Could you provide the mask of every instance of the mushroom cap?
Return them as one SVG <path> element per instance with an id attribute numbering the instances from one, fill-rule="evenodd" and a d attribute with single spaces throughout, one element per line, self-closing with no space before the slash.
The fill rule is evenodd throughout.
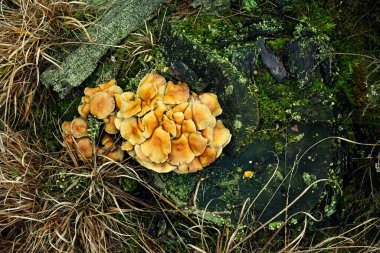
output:
<path id="1" fill-rule="evenodd" d="M 121 147 L 121 149 L 125 151 L 129 151 L 133 149 L 135 147 L 128 141 L 123 141 Z"/>
<path id="2" fill-rule="evenodd" d="M 207 139 L 207 143 L 210 144 L 213 140 L 213 130 L 214 128 L 210 126 L 208 127 L 207 127 L 201 131 L 202 136 L 206 138 Z"/>
<path id="3" fill-rule="evenodd" d="M 155 106 L 154 111 L 155 115 L 159 122 L 161 122 L 163 119 L 163 115 L 168 111 L 170 107 L 169 107 L 166 105 L 161 101 L 157 101 L 156 104 L 156 108 Z"/>
<path id="4" fill-rule="evenodd" d="M 130 101 L 126 101 L 122 102 L 120 110 L 121 115 L 123 118 L 127 118 L 131 117 L 135 115 L 141 111 L 141 104 L 142 100 L 140 98 L 136 98 L 135 100 Z"/>
<path id="5" fill-rule="evenodd" d="M 120 133 L 123 138 L 129 141 L 132 145 L 140 144 L 146 140 L 147 139 L 143 137 L 142 132 L 139 128 L 138 126 L 137 119 L 136 117 L 130 117 L 132 118 L 125 119 L 121 121 L 120 126 Z"/>
<path id="6" fill-rule="evenodd" d="M 166 104 L 173 104 L 171 105 L 180 104 L 185 102 L 189 99 L 190 93 L 190 92 L 189 88 L 187 84 L 183 83 L 174 84 L 173 82 L 169 81 L 166 87 L 165 94 L 163 101 Z"/>
<path id="7" fill-rule="evenodd" d="M 206 148 L 207 144 L 207 139 L 203 137 L 201 133 L 200 132 L 196 132 L 194 133 L 190 133 L 188 137 L 189 144 L 191 149 L 195 155 L 196 156 L 198 156 L 204 152 Z"/>
<path id="8" fill-rule="evenodd" d="M 171 146 L 170 137 L 169 133 L 163 130 L 162 127 L 157 127 L 150 138 L 148 140 L 141 144 L 141 150 L 145 156 L 149 157 L 149 161 L 150 160 L 155 163 L 161 163 L 165 162 L 168 158 L 168 155 L 171 151 Z"/>
<path id="9" fill-rule="evenodd" d="M 182 123 L 184 120 L 184 116 L 183 112 L 173 112 L 172 117 L 175 123 L 178 124 L 182 124 Z"/>
<path id="10" fill-rule="evenodd" d="M 84 118 L 88 116 L 90 112 L 90 104 L 88 103 L 84 103 L 78 106 L 78 112 L 82 118 L 83 116 Z"/>
<path id="11" fill-rule="evenodd" d="M 184 120 L 182 123 L 181 128 L 181 132 L 184 133 L 190 133 L 198 131 L 196 130 L 196 126 L 193 120 L 189 119 L 188 120 Z"/>
<path id="12" fill-rule="evenodd" d="M 193 160 L 195 156 L 191 149 L 189 145 L 188 139 L 183 133 L 180 138 L 171 140 L 171 151 L 168 158 L 168 162 L 173 165 L 180 165 L 189 163 Z"/>
<path id="13" fill-rule="evenodd" d="M 106 128 L 104 128 L 106 132 L 110 134 L 114 134 L 118 133 L 118 130 L 115 125 L 115 119 L 116 119 L 115 115 L 110 115 L 108 118 L 108 122 L 106 122 L 105 127 Z"/>
<path id="14" fill-rule="evenodd" d="M 207 166 L 216 160 L 217 156 L 217 151 L 214 149 L 210 147 L 206 147 L 205 151 L 199 156 L 198 157 L 200 162 L 203 168 Z"/>
<path id="15" fill-rule="evenodd" d="M 222 113 L 222 109 L 218 101 L 217 96 L 213 93 L 204 93 L 200 95 L 199 96 L 199 100 L 208 107 L 214 117 L 215 117 L 221 114 Z"/>
<path id="16" fill-rule="evenodd" d="M 83 138 L 78 141 L 77 140 L 76 146 L 78 154 L 80 155 L 82 159 L 88 159 L 92 158 L 93 153 L 92 144 L 90 140 L 90 138 Z"/>
<path id="17" fill-rule="evenodd" d="M 158 90 L 159 86 L 164 85 L 166 82 L 165 78 L 157 74 L 153 73 L 148 73 L 140 82 L 137 91 L 137 96 L 141 98 L 143 100 L 149 105 L 151 100 L 158 94 Z"/>
<path id="18" fill-rule="evenodd" d="M 162 127 L 163 129 L 170 134 L 171 138 L 177 137 L 176 136 L 177 133 L 176 128 L 176 124 L 165 115 L 163 116 Z"/>
<path id="19" fill-rule="evenodd" d="M 149 138 L 153 133 L 155 129 L 159 126 L 159 123 L 154 113 L 154 111 L 151 111 L 145 115 L 142 119 L 142 123 L 144 126 L 145 127 L 143 132 L 142 134 L 145 138 Z"/>
<path id="20" fill-rule="evenodd" d="M 184 112 L 188 106 L 190 104 L 187 102 L 183 102 L 183 103 L 176 105 L 172 108 L 173 112 L 173 113 L 178 112 L 183 112 L 184 114 Z"/>
<path id="21" fill-rule="evenodd" d="M 97 93 L 91 97 L 90 102 L 90 111 L 92 115 L 99 119 L 103 119 L 107 117 L 110 113 L 114 111 L 115 107 L 115 101 L 112 97 L 112 96 L 105 92 L 99 92 Z"/>
<path id="22" fill-rule="evenodd" d="M 135 99 L 135 94 L 132 92 L 124 92 L 120 94 L 115 94 L 114 99 L 115 97 L 116 107 L 116 108 L 120 110 L 122 103 L 122 102 L 127 101 L 131 101 Z"/>
<path id="23" fill-rule="evenodd" d="M 113 151 L 107 153 L 106 157 L 107 157 L 111 159 L 116 162 L 121 162 L 123 160 L 124 156 L 124 151 L 119 147 Z"/>
<path id="24" fill-rule="evenodd" d="M 117 95 L 119 95 L 123 93 L 123 92 L 122 88 L 116 85 L 114 85 L 110 87 L 105 90 L 104 91 L 111 95 L 113 97 Z"/>
<path id="25" fill-rule="evenodd" d="M 114 141 L 110 135 L 109 134 L 105 134 L 101 140 L 101 143 L 103 146 L 107 144 L 106 143 L 110 142 L 114 143 Z"/>
<path id="26" fill-rule="evenodd" d="M 71 126 L 71 132 L 75 138 L 80 138 L 88 135 L 88 130 L 87 132 L 88 126 L 88 124 L 86 120 L 82 118 L 75 118 L 71 123 L 70 128 Z"/>
<path id="27" fill-rule="evenodd" d="M 216 123 L 216 119 L 215 118 L 211 113 L 210 109 L 205 105 L 198 101 L 194 101 L 192 105 L 193 120 L 198 130 L 202 130 L 209 126 L 214 127 Z"/>
<path id="28" fill-rule="evenodd" d="M 71 121 L 64 121 L 61 126 L 62 130 L 64 134 L 71 134 Z"/>
<path id="29" fill-rule="evenodd" d="M 213 130 L 213 139 L 211 143 L 211 146 L 218 147 L 225 147 L 230 141 L 232 136 L 229 129 L 225 128 L 221 120 L 217 120 L 216 124 Z"/>
<path id="30" fill-rule="evenodd" d="M 142 153 L 141 149 L 141 145 L 136 145 L 134 149 L 134 152 L 135 156 L 130 150 L 129 154 L 132 156 L 144 167 L 157 172 L 160 173 L 166 173 L 174 170 L 177 167 L 166 162 L 160 163 L 155 163 L 149 160 L 149 158 Z"/>
<path id="31" fill-rule="evenodd" d="M 101 91 L 101 88 L 97 86 L 98 87 L 86 87 L 84 90 L 85 97 L 86 96 L 91 97 L 97 93 Z"/>
<path id="32" fill-rule="evenodd" d="M 103 83 L 97 86 L 102 90 L 105 90 L 113 86 L 116 86 L 116 80 L 114 79 L 111 80 L 105 83 Z"/>

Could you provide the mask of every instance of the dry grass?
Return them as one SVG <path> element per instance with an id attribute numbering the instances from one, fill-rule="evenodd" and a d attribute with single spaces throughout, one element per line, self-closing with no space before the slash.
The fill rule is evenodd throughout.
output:
<path id="1" fill-rule="evenodd" d="M 37 103 L 35 96 L 41 85 L 39 79 L 40 72 L 44 65 L 48 62 L 56 64 L 56 60 L 51 56 L 49 50 L 52 46 L 68 42 L 74 38 L 72 32 L 76 30 L 81 31 L 85 31 L 85 27 L 77 20 L 73 16 L 73 8 L 77 12 L 83 9 L 82 5 L 79 1 L 73 2 L 54 0 L 8 0 L 0 2 L 0 95 L 0 108 L 2 111 L 3 121 L 10 125 L 16 125 L 20 119 L 28 120 L 33 102 Z"/>
<path id="2" fill-rule="evenodd" d="M 148 252 L 157 252 L 161 250 L 140 224 L 141 217 L 150 213 L 159 211 L 155 204 L 144 201 L 121 189 L 121 180 L 127 180 L 136 182 L 142 186 L 149 187 L 133 168 L 110 161 L 100 166 L 89 164 L 81 164 L 76 159 L 75 154 L 65 153 L 52 155 L 44 152 L 40 145 L 28 142 L 21 133 L 14 133 L 10 136 L 1 131 L 0 136 L 0 201 L 0 218 L 1 252 L 113 252 L 138 251 L 142 249 Z"/>

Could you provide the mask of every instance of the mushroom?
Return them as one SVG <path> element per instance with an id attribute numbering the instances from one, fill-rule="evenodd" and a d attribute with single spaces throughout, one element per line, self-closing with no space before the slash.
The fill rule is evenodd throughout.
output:
<path id="1" fill-rule="evenodd" d="M 192 117 L 198 130 L 202 130 L 209 126 L 213 127 L 216 123 L 216 119 L 215 118 L 211 113 L 210 109 L 205 105 L 198 101 L 194 101 L 192 105 L 192 111 L 193 117 Z"/>
<path id="2" fill-rule="evenodd" d="M 86 120 L 82 118 L 75 118 L 71 123 L 70 127 L 71 129 L 70 133 L 71 132 L 75 138 L 80 138 L 88 135 L 88 130 L 87 132 L 88 126 L 88 124 Z"/>
<path id="3" fill-rule="evenodd" d="M 187 101 L 190 95 L 189 92 L 189 88 L 186 83 L 182 83 L 174 84 L 173 82 L 169 81 L 166 87 L 165 94 L 163 101 L 165 104 L 169 104 L 174 105 L 183 103 Z"/>
<path id="4" fill-rule="evenodd" d="M 104 129 L 107 133 L 111 134 L 115 134 L 118 133 L 118 130 L 115 125 L 115 118 L 116 118 L 114 114 L 110 114 L 108 118 L 103 121 L 105 121 L 105 125 Z"/>
<path id="5" fill-rule="evenodd" d="M 219 103 L 216 95 L 212 93 L 204 93 L 200 95 L 199 96 L 199 100 L 208 107 L 214 117 L 215 117 L 221 114 L 222 113 L 222 109 Z"/>
<path id="6" fill-rule="evenodd" d="M 171 140 L 171 153 L 170 151 L 168 162 L 173 165 L 180 165 L 190 163 L 195 157 L 195 155 L 191 149 L 189 144 L 188 139 L 183 133 L 180 138 Z"/>
<path id="7" fill-rule="evenodd" d="M 143 142 L 147 139 L 143 137 L 142 132 L 139 128 L 138 126 L 137 119 L 136 117 L 130 117 L 132 118 L 125 119 L 121 121 L 119 130 L 122 137 L 127 140 L 132 144 L 134 145 L 143 143 Z"/>
<path id="8" fill-rule="evenodd" d="M 111 159 L 116 162 L 121 162 L 123 160 L 124 156 L 124 152 L 121 147 L 119 147 L 113 151 L 107 153 L 106 157 L 110 158 Z"/>
<path id="9" fill-rule="evenodd" d="M 206 147 L 205 151 L 199 156 L 198 155 L 199 161 L 204 168 L 216 160 L 217 156 L 217 151 L 214 149 L 210 147 Z"/>
<path id="10" fill-rule="evenodd" d="M 105 92 L 99 92 L 97 93 L 91 97 L 90 102 L 90 111 L 92 115 L 99 119 L 103 119 L 107 117 L 110 113 L 114 111 L 115 107 L 115 101 L 112 97 L 112 96 Z"/>
<path id="11" fill-rule="evenodd" d="M 84 160 L 91 159 L 93 154 L 93 149 L 92 144 L 89 138 L 83 138 L 76 142 L 76 147 L 78 155 Z"/>
<path id="12" fill-rule="evenodd" d="M 139 98 L 134 99 L 136 100 L 128 101 L 123 101 L 121 105 L 120 111 L 121 115 L 123 118 L 127 118 L 131 117 L 135 115 L 141 111 L 141 104 L 142 100 Z"/>
<path id="13" fill-rule="evenodd" d="M 137 90 L 137 96 L 141 98 L 143 100 L 149 105 L 151 100 L 157 95 L 159 86 L 165 84 L 166 82 L 165 78 L 159 75 L 154 73 L 150 73 L 143 78 L 140 83 Z"/>
<path id="14" fill-rule="evenodd" d="M 217 148 L 221 147 L 225 147 L 230 141 L 232 136 L 230 133 L 229 129 L 225 128 L 221 120 L 217 120 L 216 124 L 213 130 L 213 138 L 211 144 L 211 146 L 217 147 Z"/>
<path id="15" fill-rule="evenodd" d="M 196 156 L 198 156 L 204 152 L 207 146 L 207 139 L 203 137 L 201 133 L 199 132 L 193 132 L 195 133 L 190 133 L 188 137 L 189 144 L 191 149 L 195 155 Z"/>
<path id="16" fill-rule="evenodd" d="M 144 130 L 142 134 L 145 138 L 149 138 L 153 133 L 155 129 L 159 126 L 159 123 L 154 113 L 154 111 L 151 111 L 145 115 L 142 119 L 142 123 L 144 127 Z"/>
<path id="17" fill-rule="evenodd" d="M 159 127 L 157 128 L 156 128 L 152 135 L 148 140 L 141 144 L 141 150 L 144 155 L 148 157 L 152 162 L 157 163 L 162 163 L 166 161 L 168 157 L 168 155 L 171 151 L 171 146 L 170 137 L 169 133 L 168 133 L 161 128 L 163 127 Z"/>

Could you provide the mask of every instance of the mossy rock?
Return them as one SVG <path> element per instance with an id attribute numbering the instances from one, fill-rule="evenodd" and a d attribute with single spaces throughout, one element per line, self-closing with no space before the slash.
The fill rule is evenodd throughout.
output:
<path id="1" fill-rule="evenodd" d="M 325 192 L 325 186 L 329 181 L 330 170 L 334 170 L 336 145 L 332 139 L 325 139 L 331 135 L 330 131 L 321 126 L 299 125 L 296 133 L 289 128 L 289 135 L 299 135 L 298 141 L 286 146 L 281 153 L 276 153 L 276 143 L 271 140 L 257 141 L 249 146 L 240 156 L 236 157 L 225 155 L 218 159 L 216 163 L 195 174 L 185 175 L 178 175 L 173 173 L 156 176 L 155 181 L 164 194 L 172 199 L 176 205 L 189 213 L 197 214 L 219 224 L 233 225 L 237 223 L 243 206 L 246 200 L 253 207 L 248 210 L 245 222 L 256 221 L 265 222 L 277 216 L 274 221 L 283 220 L 285 216 L 284 209 L 288 206 L 287 215 L 291 216 L 300 212 L 310 212 L 317 204 Z M 244 176 L 250 172 L 254 173 L 251 178 Z"/>
<path id="2" fill-rule="evenodd" d="M 233 64 L 219 55 L 214 51 L 193 40 L 181 31 L 175 22 L 169 22 L 163 29 L 161 43 L 164 53 L 167 58 L 167 63 L 170 67 L 174 63 L 179 61 L 184 64 L 199 77 L 198 82 L 192 82 L 188 83 L 192 90 L 201 91 L 208 91 L 217 94 L 220 103 L 223 109 L 223 113 L 220 117 L 226 126 L 231 130 L 233 137 L 232 143 L 230 145 L 230 153 L 236 154 L 242 151 L 250 142 L 249 136 L 253 133 L 257 126 L 258 122 L 257 100 L 247 85 L 248 80 Z M 199 83 L 203 84 L 203 87 L 199 87 Z"/>

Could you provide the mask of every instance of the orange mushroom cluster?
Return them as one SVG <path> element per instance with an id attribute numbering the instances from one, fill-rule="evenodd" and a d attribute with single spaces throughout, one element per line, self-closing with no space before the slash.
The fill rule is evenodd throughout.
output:
<path id="1" fill-rule="evenodd" d="M 119 132 L 115 125 L 115 109 L 116 107 L 115 96 L 122 94 L 123 90 L 117 85 L 115 80 L 110 81 L 99 85 L 93 88 L 87 87 L 84 91 L 84 95 L 78 108 L 78 111 L 81 117 L 80 118 L 76 118 L 70 122 L 66 121 L 62 124 L 62 128 L 65 138 L 65 142 L 67 146 L 75 149 L 80 157 L 84 160 L 92 159 L 94 153 L 105 156 L 116 161 L 122 161 L 124 152 L 121 148 L 116 146 L 114 139 L 110 136 L 118 133 Z M 91 141 L 88 131 L 89 126 L 87 118 L 91 114 L 96 118 L 104 122 L 104 130 L 107 134 L 102 138 L 101 143 L 102 147 L 95 147 Z"/>
<path id="2" fill-rule="evenodd" d="M 114 80 L 99 85 L 93 88 L 86 87 L 78 111 L 81 117 L 62 124 L 62 128 L 67 146 L 75 148 L 79 156 L 84 160 L 93 158 L 94 154 L 101 155 L 117 161 L 123 161 L 124 150 L 146 168 L 162 173 L 172 171 L 179 173 L 186 173 L 195 172 L 210 164 L 219 157 L 224 147 L 230 142 L 231 136 L 230 132 L 217 117 L 223 112 L 216 95 L 212 93 L 205 93 L 199 94 L 191 93 L 187 84 L 181 83 L 166 82 L 165 78 L 155 73 L 150 73 L 141 80 L 136 93 L 123 91 Z M 90 135 L 89 124 L 87 119 L 89 115 L 93 116 L 97 122 L 104 122 L 104 132 L 97 148 L 92 142 Z M 124 140 L 120 147 L 115 143 L 118 133 Z M 100 160 L 107 161 L 104 157 Z"/>
<path id="3" fill-rule="evenodd" d="M 215 94 L 211 93 L 196 94 L 191 93 L 186 83 L 180 83 L 166 82 L 165 78 L 155 73 L 150 73 L 141 80 L 136 93 L 126 92 L 115 95 L 116 107 L 118 111 L 114 120 L 114 125 L 120 132 L 121 137 L 125 140 L 121 145 L 121 149 L 126 151 L 146 168 L 162 173 L 172 171 L 179 173 L 197 172 L 217 159 L 220 155 L 224 147 L 230 142 L 231 136 L 230 132 L 223 124 L 221 120 L 215 118 L 223 112 Z"/>

